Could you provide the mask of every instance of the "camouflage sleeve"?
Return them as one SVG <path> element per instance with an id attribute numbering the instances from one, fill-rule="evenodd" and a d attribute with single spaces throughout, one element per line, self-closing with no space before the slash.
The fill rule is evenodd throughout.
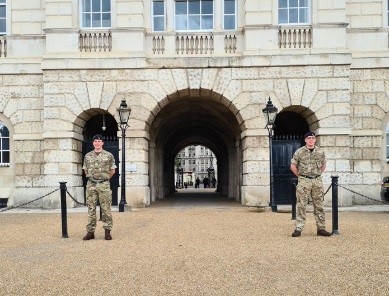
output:
<path id="1" fill-rule="evenodd" d="M 297 166 L 299 162 L 299 151 L 300 151 L 298 148 L 297 152 L 296 150 L 291 160 L 291 164 L 293 164 Z"/>
<path id="2" fill-rule="evenodd" d="M 111 160 L 110 169 L 112 170 L 117 168 L 117 166 L 116 166 L 114 157 L 111 153 Z"/>

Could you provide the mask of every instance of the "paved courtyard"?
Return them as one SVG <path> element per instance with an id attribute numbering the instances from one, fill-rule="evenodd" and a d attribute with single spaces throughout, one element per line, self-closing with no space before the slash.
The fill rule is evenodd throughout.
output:
<path id="1" fill-rule="evenodd" d="M 243 207 L 237 202 L 228 200 L 209 190 L 200 190 L 195 194 L 190 189 L 186 193 L 176 194 L 164 201 L 157 202 L 146 208 L 118 213 L 117 206 L 113 208 L 114 227 L 112 241 L 105 241 L 103 237 L 102 222 L 99 222 L 95 240 L 83 241 L 86 219 L 86 208 L 70 209 L 68 215 L 68 238 L 62 238 L 60 211 L 50 211 L 18 209 L 0 213 L 0 264 L 1 268 L 0 295 L 388 295 L 389 287 L 389 205 L 341 210 L 339 214 L 339 234 L 328 238 L 317 237 L 313 215 L 309 214 L 306 228 L 300 238 L 292 238 L 293 224 L 290 213 L 261 212 L 255 209 Z M 331 231 L 331 212 L 327 212 L 327 228 Z"/>

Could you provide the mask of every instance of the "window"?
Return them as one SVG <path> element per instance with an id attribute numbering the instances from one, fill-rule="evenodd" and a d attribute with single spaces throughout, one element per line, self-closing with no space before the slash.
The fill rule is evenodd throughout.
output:
<path id="1" fill-rule="evenodd" d="M 5 166 L 9 165 L 10 161 L 10 150 L 9 131 L 7 127 L 6 127 L 4 123 L 0 122 L 0 166 Z"/>
<path id="2" fill-rule="evenodd" d="M 278 16 L 279 24 L 307 24 L 310 22 L 309 17 L 309 12 L 310 0 L 278 0 Z"/>
<path id="3" fill-rule="evenodd" d="M 6 0 L 0 0 L 0 35 L 5 35 L 6 33 Z"/>
<path id="4" fill-rule="evenodd" d="M 213 0 L 175 0 L 175 29 L 177 30 L 186 31 L 213 30 Z"/>
<path id="5" fill-rule="evenodd" d="M 152 2 L 153 27 L 153 31 L 164 31 L 165 29 L 165 12 L 164 1 L 156 0 Z"/>
<path id="6" fill-rule="evenodd" d="M 82 0 L 82 10 L 81 14 L 82 22 L 82 27 L 87 28 L 111 28 L 111 0 Z"/>
<path id="7" fill-rule="evenodd" d="M 236 5 L 235 0 L 225 0 L 224 3 L 224 29 L 227 30 L 235 30 L 236 28 Z"/>

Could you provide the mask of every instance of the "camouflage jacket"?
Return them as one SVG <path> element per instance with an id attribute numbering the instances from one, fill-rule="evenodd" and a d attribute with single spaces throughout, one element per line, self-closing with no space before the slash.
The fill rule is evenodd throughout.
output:
<path id="1" fill-rule="evenodd" d="M 312 152 L 305 146 L 304 146 L 295 151 L 291 163 L 296 165 L 298 169 L 299 175 L 319 176 L 322 172 L 321 171 L 322 166 L 326 163 L 325 153 L 317 145 Z"/>
<path id="2" fill-rule="evenodd" d="M 102 152 L 97 155 L 94 151 L 92 151 L 86 154 L 84 159 L 83 168 L 87 177 L 94 180 L 109 180 L 111 170 L 116 168 L 114 156 L 108 151 L 102 150 Z"/>

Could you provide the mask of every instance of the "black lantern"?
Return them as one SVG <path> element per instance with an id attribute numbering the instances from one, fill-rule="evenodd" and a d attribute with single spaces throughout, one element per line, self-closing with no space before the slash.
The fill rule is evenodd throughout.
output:
<path id="1" fill-rule="evenodd" d="M 276 118 L 278 110 L 272 103 L 269 96 L 269 99 L 266 106 L 262 111 L 265 117 L 266 121 L 266 127 L 268 131 L 269 139 L 269 150 L 270 172 L 270 205 L 273 212 L 277 211 L 277 205 L 275 204 L 274 197 L 274 179 L 273 172 L 272 151 L 272 141 L 274 133 L 274 125 Z"/>
<path id="2" fill-rule="evenodd" d="M 122 133 L 122 150 L 121 171 L 121 198 L 119 204 L 119 212 L 124 212 L 124 208 L 127 203 L 126 201 L 125 184 L 125 144 L 126 130 L 128 126 L 128 122 L 131 111 L 131 108 L 128 108 L 127 104 L 125 100 L 122 100 L 120 106 L 117 110 L 119 114 L 120 119 L 119 128 L 121 129 Z"/>

